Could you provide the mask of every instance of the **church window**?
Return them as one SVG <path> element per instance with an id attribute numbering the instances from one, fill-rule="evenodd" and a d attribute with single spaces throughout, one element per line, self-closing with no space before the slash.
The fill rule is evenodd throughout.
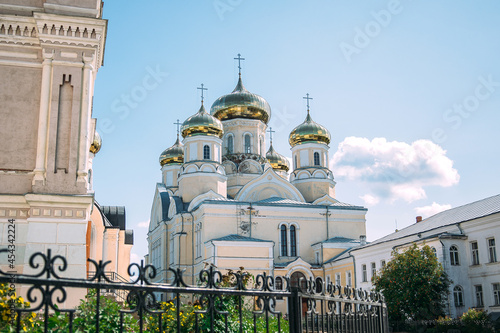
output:
<path id="1" fill-rule="evenodd" d="M 296 169 L 298 164 L 297 161 L 297 155 L 295 155 L 294 158 L 294 169 Z"/>
<path id="2" fill-rule="evenodd" d="M 282 225 L 280 229 L 281 231 L 281 236 L 280 234 L 281 242 L 280 255 L 282 256 L 286 256 L 288 255 L 287 246 L 287 227 L 284 225 Z"/>
<path id="3" fill-rule="evenodd" d="M 362 282 L 367 282 L 367 268 L 366 264 L 363 264 L 362 267 Z"/>
<path id="4" fill-rule="evenodd" d="M 336 273 L 335 276 L 335 285 L 340 286 L 341 284 L 341 275 L 340 273 Z"/>
<path id="5" fill-rule="evenodd" d="M 234 139 L 232 135 L 229 135 L 227 139 L 227 153 L 229 154 L 233 154 L 234 148 Z"/>
<path id="6" fill-rule="evenodd" d="M 152 247 L 151 253 L 152 255 L 152 263 L 154 267 L 158 270 L 161 269 L 161 239 L 157 239 L 157 240 L 153 242 Z"/>
<path id="7" fill-rule="evenodd" d="M 203 159 L 210 159 L 210 149 L 209 145 L 204 145 L 203 152 Z"/>
<path id="8" fill-rule="evenodd" d="M 260 152 L 261 155 L 264 155 L 264 141 L 262 135 L 259 140 Z"/>
<path id="9" fill-rule="evenodd" d="M 275 278 L 275 290 L 282 290 L 283 288 L 283 283 L 282 278 L 278 276 L 278 277 Z"/>
<path id="10" fill-rule="evenodd" d="M 460 265 L 459 260 L 458 248 L 454 245 L 452 246 L 451 246 L 449 251 L 450 253 L 450 261 L 451 265 L 456 266 Z"/>
<path id="11" fill-rule="evenodd" d="M 459 307 L 464 306 L 464 302 L 463 289 L 461 286 L 458 285 L 454 287 L 453 291 L 454 303 L 455 307 Z"/>
<path id="12" fill-rule="evenodd" d="M 316 293 L 320 294 L 323 290 L 323 281 L 321 277 L 317 277 L 315 281 L 315 289 Z"/>
<path id="13" fill-rule="evenodd" d="M 320 156 L 318 152 L 314 152 L 314 165 L 316 166 L 320 166 Z"/>
<path id="14" fill-rule="evenodd" d="M 292 225 L 291 227 L 290 225 L 290 255 L 293 256 L 297 256 L 296 237 L 296 227 Z"/>
<path id="15" fill-rule="evenodd" d="M 245 150 L 244 148 L 245 153 L 251 153 L 251 139 L 250 134 L 246 134 L 244 137 L 244 144 Z"/>

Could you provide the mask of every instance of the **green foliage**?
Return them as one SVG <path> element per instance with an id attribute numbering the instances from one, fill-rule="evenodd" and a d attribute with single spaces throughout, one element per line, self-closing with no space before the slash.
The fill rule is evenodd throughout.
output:
<path id="1" fill-rule="evenodd" d="M 460 317 L 460 319 L 465 328 L 467 332 L 474 333 L 493 332 L 493 329 L 491 321 L 486 312 L 482 310 L 470 309 Z"/>
<path id="2" fill-rule="evenodd" d="M 10 288 L 8 284 L 0 284 L 0 332 L 9 332 L 13 323 L 16 323 L 17 313 L 12 309 L 17 308 L 26 309 L 30 307 L 30 303 L 25 301 L 22 297 L 17 297 L 15 290 Z M 23 316 L 21 320 L 21 330 L 26 331 L 30 331 L 33 325 L 35 314 L 30 312 L 27 316 Z"/>
<path id="3" fill-rule="evenodd" d="M 388 309 L 389 320 L 402 322 L 408 320 L 414 321 L 427 320 L 432 320 L 444 315 L 445 300 L 451 283 L 438 260 L 430 247 L 425 244 L 421 249 L 414 244 L 401 254 L 396 251 L 392 253 L 393 258 L 372 280 L 375 290 L 383 293 Z"/>

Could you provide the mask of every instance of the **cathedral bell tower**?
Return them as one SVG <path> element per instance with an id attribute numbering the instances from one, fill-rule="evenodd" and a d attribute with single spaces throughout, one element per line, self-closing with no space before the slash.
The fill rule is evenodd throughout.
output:
<path id="1" fill-rule="evenodd" d="M 309 102 L 310 98 L 308 93 L 304 99 L 307 99 L 307 115 L 305 121 L 301 124 L 293 129 L 289 137 L 289 142 L 291 146 L 293 163 L 293 171 L 290 176 L 290 181 L 301 193 L 307 202 L 312 202 L 326 194 L 335 199 L 335 183 L 332 172 L 328 168 L 328 154 L 330 139 L 330 133 L 325 127 L 313 121 L 310 115 Z"/>
<path id="2" fill-rule="evenodd" d="M 179 190 L 179 195 L 184 202 L 189 202 L 197 196 L 211 190 L 216 193 L 226 197 L 227 193 L 226 183 L 227 179 L 224 169 L 221 164 L 221 151 L 223 131 L 222 123 L 216 118 L 207 113 L 203 104 L 203 92 L 202 94 L 202 103 L 198 112 L 194 115 L 190 117 L 182 124 L 181 131 L 183 137 L 184 153 L 184 163 L 180 168 L 178 180 Z"/>

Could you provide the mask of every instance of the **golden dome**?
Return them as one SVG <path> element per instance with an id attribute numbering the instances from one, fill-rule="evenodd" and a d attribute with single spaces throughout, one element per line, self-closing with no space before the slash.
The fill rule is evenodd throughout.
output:
<path id="1" fill-rule="evenodd" d="M 183 137 L 198 135 L 207 135 L 216 136 L 221 138 L 223 134 L 223 127 L 221 121 L 207 113 L 202 103 L 202 105 L 198 112 L 194 115 L 190 117 L 182 124 L 181 131 Z"/>
<path id="2" fill-rule="evenodd" d="M 177 139 L 173 146 L 164 150 L 160 156 L 159 158 L 159 162 L 161 166 L 163 166 L 167 164 L 182 164 L 184 160 L 184 152 L 182 143 L 180 143 L 179 138 L 178 136 Z"/>
<path id="3" fill-rule="evenodd" d="M 232 93 L 220 97 L 213 103 L 210 111 L 212 115 L 222 121 L 237 118 L 242 118 L 257 119 L 262 121 L 267 124 L 269 122 L 271 115 L 271 109 L 267 101 L 260 96 L 249 92 L 242 84 L 241 75 L 240 75 L 237 86 L 235 88 Z"/>
<path id="4" fill-rule="evenodd" d="M 97 131 L 94 131 L 94 135 L 93 140 L 90 147 L 89 151 L 94 154 L 95 154 L 100 151 L 102 145 L 102 141 L 100 136 Z"/>
<path id="5" fill-rule="evenodd" d="M 308 110 L 307 116 L 304 122 L 298 126 L 294 128 L 290 134 L 289 138 L 289 142 L 292 147 L 296 146 L 298 144 L 311 142 L 316 143 L 322 143 L 329 144 L 331 139 L 329 131 L 323 126 L 313 121 L 310 115 Z"/>
<path id="6" fill-rule="evenodd" d="M 288 159 L 275 151 L 271 143 L 270 147 L 267 153 L 266 154 L 266 158 L 271 165 L 274 170 L 282 171 L 286 171 L 287 173 L 290 168 L 290 165 Z"/>

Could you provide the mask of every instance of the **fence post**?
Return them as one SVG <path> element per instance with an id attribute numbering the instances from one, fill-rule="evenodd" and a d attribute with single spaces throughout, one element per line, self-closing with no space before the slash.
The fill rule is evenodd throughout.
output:
<path id="1" fill-rule="evenodd" d="M 291 287 L 291 294 L 288 298 L 288 311 L 289 321 L 290 333 L 301 333 L 302 329 L 301 328 L 301 317 L 302 313 L 301 304 L 301 300 L 298 294 L 298 287 Z"/>

